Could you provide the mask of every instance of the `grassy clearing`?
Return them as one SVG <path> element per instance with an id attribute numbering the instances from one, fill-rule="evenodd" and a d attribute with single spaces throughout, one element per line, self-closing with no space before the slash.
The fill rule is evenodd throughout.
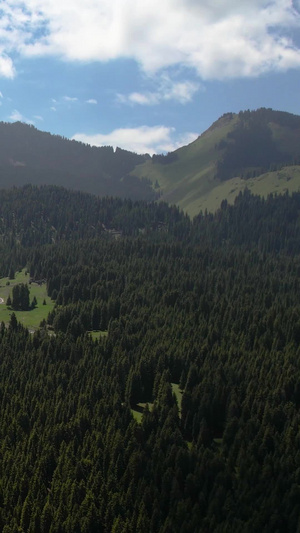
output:
<path id="1" fill-rule="evenodd" d="M 142 415 L 143 413 L 134 409 L 131 409 L 131 411 L 135 420 L 136 420 L 136 422 L 140 424 L 142 421 Z"/>
<path id="2" fill-rule="evenodd" d="M 139 423 L 141 423 L 144 410 L 147 404 L 150 411 L 152 410 L 154 404 L 152 403 L 144 403 L 140 402 L 134 406 L 136 407 L 131 409 L 131 411 L 135 420 Z M 171 383 L 172 391 L 175 394 L 177 402 L 179 415 L 179 419 L 181 416 L 181 407 L 182 397 L 183 391 L 179 388 L 179 384 Z"/>
<path id="3" fill-rule="evenodd" d="M 104 331 L 98 330 L 100 331 L 90 331 L 88 332 L 91 336 L 94 339 L 92 340 L 100 339 L 100 337 L 107 337 L 108 333 L 108 331 Z"/>
<path id="4" fill-rule="evenodd" d="M 145 403 L 139 402 L 135 407 L 135 409 L 132 408 L 131 411 L 135 420 L 139 423 L 141 423 L 144 410 L 147 404 L 150 412 L 151 411 L 153 407 L 153 403 Z"/>
<path id="5" fill-rule="evenodd" d="M 223 439 L 221 438 L 214 438 L 213 441 L 217 446 L 221 446 L 223 441 Z"/>
<path id="6" fill-rule="evenodd" d="M 183 391 L 180 389 L 179 384 L 171 383 L 172 391 L 173 395 L 174 393 L 177 401 L 178 408 L 179 418 L 181 418 L 181 407 Z"/>
<path id="7" fill-rule="evenodd" d="M 0 296 L 4 301 L 4 303 L 0 304 L 0 322 L 8 323 L 10 321 L 10 317 L 13 311 L 15 313 L 17 320 L 30 330 L 34 331 L 38 329 L 41 321 L 47 319 L 48 313 L 54 308 L 54 302 L 48 297 L 47 292 L 46 284 L 38 285 L 34 283 L 29 284 L 29 274 L 26 274 L 26 268 L 15 274 L 15 279 L 11 280 L 8 277 L 0 279 Z M 35 309 L 27 311 L 14 311 L 6 306 L 6 302 L 9 295 L 12 295 L 12 290 L 14 286 L 23 283 L 28 284 L 30 295 L 30 303 L 35 295 L 37 302 L 37 306 Z M 42 305 L 44 300 L 46 301 L 46 305 Z"/>

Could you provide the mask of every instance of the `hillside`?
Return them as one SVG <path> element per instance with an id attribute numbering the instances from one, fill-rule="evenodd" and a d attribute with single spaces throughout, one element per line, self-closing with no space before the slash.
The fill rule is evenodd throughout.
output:
<path id="1" fill-rule="evenodd" d="M 97 197 L 52 186 L 0 189 L 0 276 L 1 319 L 0 332 L 0 530 L 4 533 L 174 533 L 275 532 L 293 533 L 299 530 L 300 503 L 300 413 L 300 283 L 300 193 L 269 196 L 265 201 L 247 191 L 238 195 L 233 206 L 225 202 L 215 214 L 201 214 L 192 221 L 176 207 L 155 203 Z M 51 307 L 34 334 L 25 328 L 43 307 L 43 297 Z M 37 293 L 38 286 L 47 294 Z"/>
<path id="2" fill-rule="evenodd" d="M 166 156 L 156 156 L 135 168 L 133 172 L 135 176 L 149 178 L 163 200 L 178 205 L 191 215 L 195 215 L 201 210 L 216 211 L 223 199 L 232 202 L 239 192 L 247 187 L 252 189 L 255 193 L 264 196 L 270 193 L 280 193 L 287 190 L 291 192 L 300 188 L 300 173 L 296 167 L 284 169 L 286 165 L 298 165 L 300 158 L 300 117 L 287 113 L 265 109 L 260 109 L 252 112 L 247 111 L 237 114 L 227 113 L 217 121 L 194 142 Z"/>
<path id="3" fill-rule="evenodd" d="M 20 122 L 12 123 L 6 123 L 0 122 L 0 187 L 5 188 L 13 186 L 21 186 L 29 183 L 37 185 L 47 184 L 63 186 L 72 189 L 88 192 L 102 196 L 130 197 L 134 199 L 154 199 L 155 195 L 154 191 L 146 180 L 139 180 L 129 175 L 133 168 L 146 160 L 147 156 L 140 155 L 118 148 L 114 151 L 111 146 L 96 148 L 76 141 L 72 141 L 62 137 L 38 130 L 34 127 Z"/>
<path id="4" fill-rule="evenodd" d="M 57 185 L 102 196 L 109 196 L 149 201 L 159 199 L 178 206 L 192 217 L 202 211 L 215 212 L 225 198 L 231 204 L 237 195 L 247 187 L 255 193 L 265 197 L 271 193 L 296 192 L 300 187 L 300 117 L 288 113 L 264 109 L 254 111 L 245 111 L 238 114 L 226 113 L 192 143 L 166 155 L 138 155 L 120 148 L 104 147 L 98 148 L 40 131 L 33 127 L 19 122 L 12 124 L 0 123 L 0 187 L 20 186 L 29 183 L 39 185 Z"/>

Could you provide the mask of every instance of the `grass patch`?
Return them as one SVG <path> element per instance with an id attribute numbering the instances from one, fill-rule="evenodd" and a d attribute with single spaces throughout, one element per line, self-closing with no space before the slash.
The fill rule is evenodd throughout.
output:
<path id="1" fill-rule="evenodd" d="M 221 446 L 223 441 L 223 439 L 221 438 L 214 438 L 213 441 L 217 446 Z"/>
<path id="2" fill-rule="evenodd" d="M 26 273 L 26 268 L 17 273 L 12 281 L 8 277 L 0 279 L 0 296 L 4 301 L 4 303 L 0 304 L 0 322 L 9 323 L 12 312 L 14 312 L 18 321 L 30 330 L 34 331 L 38 329 L 41 321 L 45 319 L 46 320 L 49 313 L 54 308 L 54 302 L 48 297 L 46 284 L 39 285 L 35 283 L 29 284 L 30 275 Z M 35 296 L 37 301 L 37 305 L 34 309 L 26 311 L 15 311 L 7 307 L 6 302 L 9 295 L 12 297 L 12 290 L 14 286 L 21 283 L 28 284 L 30 295 L 30 303 Z M 46 304 L 42 305 L 45 300 Z"/>
<path id="3" fill-rule="evenodd" d="M 227 199 L 229 204 L 233 204 L 236 197 L 241 192 L 248 188 L 252 194 L 258 195 L 265 198 L 270 194 L 285 194 L 288 190 L 289 194 L 300 191 L 300 166 L 291 166 L 282 168 L 280 171 L 269 172 L 247 180 L 242 179 L 238 177 L 222 182 L 215 180 L 213 189 L 204 194 L 200 195 L 198 199 L 196 198 L 189 203 L 186 210 L 192 216 L 201 210 L 203 211 L 214 212 L 219 208 L 223 199 Z"/>
<path id="4" fill-rule="evenodd" d="M 150 412 L 151 411 L 153 407 L 153 403 L 144 403 L 140 402 L 134 406 L 136 407 L 134 408 L 132 408 L 131 411 L 135 420 L 138 422 L 136 423 L 141 423 L 144 410 L 147 404 Z"/>
<path id="5" fill-rule="evenodd" d="M 134 409 L 131 409 L 131 411 L 135 420 L 136 420 L 136 422 L 140 424 L 142 421 L 142 417 L 143 413 Z"/>
<path id="6" fill-rule="evenodd" d="M 179 418 L 181 418 L 181 407 L 183 391 L 180 389 L 179 384 L 171 383 L 172 391 L 176 398 L 178 407 Z"/>
<path id="7" fill-rule="evenodd" d="M 108 333 L 107 329 L 106 331 L 97 330 L 99 331 L 90 331 L 88 332 L 91 336 L 93 340 L 100 339 L 102 337 L 107 337 Z"/>

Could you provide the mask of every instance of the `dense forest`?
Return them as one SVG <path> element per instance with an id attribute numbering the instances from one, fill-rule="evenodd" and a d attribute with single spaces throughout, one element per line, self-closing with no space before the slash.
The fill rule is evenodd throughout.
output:
<path id="1" fill-rule="evenodd" d="M 19 122 L 13 123 L 0 122 L 0 187 L 22 186 L 28 183 L 39 185 L 46 184 L 61 185 L 70 189 L 79 190 L 99 195 L 112 195 L 124 198 L 155 200 L 155 193 L 149 181 L 145 178 L 141 180 L 130 174 L 135 167 L 151 158 L 147 154 L 141 155 L 119 148 L 114 150 L 112 146 L 96 147 L 38 130 L 34 126 Z"/>
<path id="2" fill-rule="evenodd" d="M 52 312 L 33 335 L 18 322 L 13 312 L 9 323 L 0 325 L 0 529 L 5 533 L 29 532 L 54 533 L 129 533 L 300 532 L 300 193 L 263 199 L 246 192 L 238 196 L 233 207 L 224 201 L 215 215 L 203 213 L 191 220 L 174 206 L 93 196 L 60 188 L 28 186 L 0 192 L 0 275 L 5 276 L 26 266 L 32 280 L 47 279 L 48 296 L 56 302 Z"/>
<path id="3" fill-rule="evenodd" d="M 286 112 L 275 111 L 271 109 L 262 108 L 255 111 L 242 111 L 238 114 L 239 120 L 237 126 L 227 134 L 226 138 L 221 140 L 216 147 L 224 152 L 217 164 L 217 177 L 223 181 L 238 176 L 248 179 L 257 176 L 269 170 L 273 171 L 288 165 L 299 164 L 300 158 L 297 134 L 300 130 L 300 117 Z M 279 143 L 278 134 L 283 137 Z"/>

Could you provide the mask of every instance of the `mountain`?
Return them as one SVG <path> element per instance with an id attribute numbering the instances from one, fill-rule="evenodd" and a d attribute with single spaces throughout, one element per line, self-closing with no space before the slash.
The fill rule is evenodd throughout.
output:
<path id="1" fill-rule="evenodd" d="M 300 169 L 298 165 L 300 160 L 300 117 L 287 113 L 263 108 L 256 111 L 245 111 L 238 114 L 230 113 L 225 114 L 192 143 L 165 156 L 156 156 L 135 168 L 133 172 L 136 177 L 147 177 L 160 193 L 160 197 L 165 201 L 176 204 L 191 215 L 195 215 L 201 210 L 216 211 L 224 198 L 232 203 L 239 192 L 247 187 L 253 192 L 262 196 L 276 192 L 281 193 L 287 190 L 291 192 L 300 189 Z"/>
<path id="2" fill-rule="evenodd" d="M 155 198 L 155 192 L 147 180 L 140 180 L 128 174 L 139 164 L 146 161 L 150 156 L 139 155 L 119 148 L 115 150 L 111 147 L 94 147 L 45 132 L 39 131 L 34 127 L 20 122 L 12 123 L 6 123 L 0 122 L 0 187 L 5 188 L 13 186 L 19 186 L 29 183 L 37 185 L 47 184 L 64 186 L 70 189 L 80 190 L 102 196 L 108 196 L 129 197 L 136 200 L 141 199 L 151 200 Z"/>
<path id="3" fill-rule="evenodd" d="M 271 193 L 280 193 L 298 191 L 300 187 L 300 117 L 289 113 L 262 108 L 255 111 L 242 111 L 238 114 L 226 113 L 192 143 L 166 155 L 139 155 L 119 148 L 115 150 L 111 147 L 95 147 L 44 132 L 23 123 L 0 123 L 0 189 L 29 183 L 37 185 L 47 184 L 63 186 L 67 188 L 92 193 L 99 196 L 111 196 L 149 201 L 159 199 L 178 206 L 191 216 L 195 216 L 201 211 L 215 212 L 225 198 L 231 204 L 238 194 L 246 188 L 258 195 L 265 196 Z"/>

